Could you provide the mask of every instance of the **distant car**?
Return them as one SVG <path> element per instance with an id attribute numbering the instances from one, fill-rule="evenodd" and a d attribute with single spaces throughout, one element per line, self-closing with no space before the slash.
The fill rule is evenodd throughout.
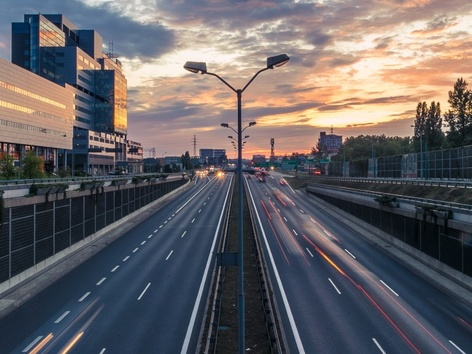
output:
<path id="1" fill-rule="evenodd" d="M 282 179 L 280 179 L 279 182 L 279 184 L 283 186 L 286 185 L 287 185 L 287 184 L 286 180 Z"/>
<path id="2" fill-rule="evenodd" d="M 319 168 L 315 168 L 313 172 L 314 175 L 321 175 L 321 169 Z"/>

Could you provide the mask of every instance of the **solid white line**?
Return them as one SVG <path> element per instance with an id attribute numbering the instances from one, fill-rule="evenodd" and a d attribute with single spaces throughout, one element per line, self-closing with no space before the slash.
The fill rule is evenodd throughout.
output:
<path id="1" fill-rule="evenodd" d="M 185 235 L 187 231 L 184 231 L 182 235 L 181 236 L 182 239 Z"/>
<path id="2" fill-rule="evenodd" d="M 148 283 L 148 284 L 145 288 L 140 295 L 137 300 L 140 300 L 143 296 L 144 294 L 147 290 L 151 284 L 152 283 Z"/>
<path id="3" fill-rule="evenodd" d="M 132 252 L 134 253 L 138 251 L 139 248 L 135 248 Z"/>
<path id="4" fill-rule="evenodd" d="M 22 350 L 22 352 L 29 352 L 30 349 L 38 342 L 44 337 L 42 336 L 38 336 L 37 338 L 30 343 L 27 347 Z"/>
<path id="5" fill-rule="evenodd" d="M 466 352 L 465 352 L 452 341 L 450 339 L 449 341 L 457 350 L 463 354 L 466 354 Z"/>
<path id="6" fill-rule="evenodd" d="M 307 251 L 311 256 L 313 259 L 314 256 L 307 247 L 306 249 Z"/>
<path id="7" fill-rule="evenodd" d="M 197 314 L 200 304 L 208 275 L 209 269 L 212 262 L 213 254 L 220 229 L 225 208 L 223 205 L 219 219 L 217 227 L 215 232 L 210 250 L 205 268 L 200 285 L 191 316 L 189 323 L 184 341 L 181 350 L 181 354 L 187 354 L 190 340 L 195 324 Z M 230 191 L 228 187 L 224 203 L 225 206 L 228 200 L 229 191 Z M 232 181 L 233 176 L 231 176 Z"/>
<path id="8" fill-rule="evenodd" d="M 71 311 L 67 311 L 65 312 L 58 318 L 53 322 L 56 323 L 56 324 L 61 322 L 70 312 Z"/>
<path id="9" fill-rule="evenodd" d="M 106 279 L 106 277 L 104 277 L 97 283 L 96 284 L 97 286 L 102 284 Z"/>
<path id="10" fill-rule="evenodd" d="M 90 296 L 90 292 L 86 292 L 78 301 L 78 302 L 82 302 L 89 294 Z"/>
<path id="11" fill-rule="evenodd" d="M 329 277 L 328 279 L 331 284 L 335 289 L 338 293 L 338 294 L 342 294 L 341 293 L 334 283 Z"/>
<path id="12" fill-rule="evenodd" d="M 345 252 L 347 252 L 352 258 L 356 259 L 356 257 L 350 252 L 346 249 L 345 248 Z"/>
<path id="13" fill-rule="evenodd" d="M 124 262 L 128 260 L 130 257 L 131 256 L 126 256 L 122 261 Z"/>
<path id="14" fill-rule="evenodd" d="M 141 242 L 141 245 L 144 245 L 146 242 L 146 240 L 145 240 Z"/>
<path id="15" fill-rule="evenodd" d="M 119 265 L 116 265 L 111 271 L 111 272 L 115 272 L 119 267 Z"/>
<path id="16" fill-rule="evenodd" d="M 383 281 L 380 279 L 380 282 L 391 291 L 394 295 L 399 296 L 396 292 Z"/>
<path id="17" fill-rule="evenodd" d="M 375 338 L 372 338 L 373 341 L 378 348 L 381 352 L 382 354 L 386 354 L 386 353 Z"/>
<path id="18" fill-rule="evenodd" d="M 173 252 L 173 249 L 168 255 L 166 258 L 167 261 L 169 259 Z"/>
<path id="19" fill-rule="evenodd" d="M 305 353 L 305 350 L 299 334 L 297 326 L 294 319 L 293 314 L 284 289 L 278 270 L 276 266 L 275 261 L 268 243 L 267 237 L 266 235 L 260 219 L 251 190 L 248 188 L 251 199 L 256 216 L 261 229 L 262 234 L 267 251 L 272 267 L 281 295 L 288 318 L 293 334 L 295 342 L 297 346 L 297 353 Z M 249 185 L 246 180 L 246 185 L 249 186 Z"/>

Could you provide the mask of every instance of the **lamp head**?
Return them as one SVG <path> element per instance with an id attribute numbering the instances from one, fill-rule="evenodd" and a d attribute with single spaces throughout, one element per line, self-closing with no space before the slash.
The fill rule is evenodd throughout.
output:
<path id="1" fill-rule="evenodd" d="M 221 123 L 221 126 L 227 128 L 230 126 L 226 123 Z"/>
<path id="2" fill-rule="evenodd" d="M 233 139 L 233 136 L 228 136 L 229 139 Z"/>
<path id="3" fill-rule="evenodd" d="M 199 73 L 203 74 L 207 73 L 206 63 L 204 62 L 195 62 L 187 61 L 184 66 L 185 69 L 193 73 Z"/>
<path id="4" fill-rule="evenodd" d="M 249 122 L 249 127 L 251 127 L 257 124 L 257 122 L 253 121 L 254 122 Z"/>
<path id="5" fill-rule="evenodd" d="M 279 55 L 267 58 L 267 68 L 272 69 L 275 67 L 279 67 L 287 63 L 290 59 L 288 55 L 286 54 L 281 54 Z"/>

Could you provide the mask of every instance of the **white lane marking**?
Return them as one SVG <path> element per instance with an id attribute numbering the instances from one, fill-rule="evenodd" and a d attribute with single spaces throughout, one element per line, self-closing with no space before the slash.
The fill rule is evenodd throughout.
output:
<path id="1" fill-rule="evenodd" d="M 106 277 L 103 277 L 100 281 L 96 283 L 97 286 L 102 284 L 106 279 Z"/>
<path id="2" fill-rule="evenodd" d="M 195 219 L 194 217 L 191 222 L 192 223 L 194 223 Z"/>
<path id="3" fill-rule="evenodd" d="M 380 279 L 380 282 L 391 291 L 394 295 L 399 296 L 396 292 L 383 281 Z"/>
<path id="4" fill-rule="evenodd" d="M 116 265 L 111 271 L 111 272 L 115 272 L 119 267 L 119 265 Z"/>
<path id="5" fill-rule="evenodd" d="M 338 293 L 338 294 L 342 294 L 341 293 L 337 287 L 334 283 L 329 277 L 328 279 L 329 281 L 334 288 Z"/>
<path id="6" fill-rule="evenodd" d="M 306 213 L 301 209 L 299 209 L 302 214 Z"/>
<path id="7" fill-rule="evenodd" d="M 217 236 L 220 231 L 224 210 L 224 206 L 222 209 L 213 239 L 202 278 L 198 292 L 194 305 L 189 323 L 184 341 L 181 350 L 180 354 L 187 354 L 191 336 L 195 325 L 197 313 L 199 308 L 208 275 L 210 266 L 211 265 L 217 239 Z M 229 188 L 226 193 L 224 204 L 225 206 L 227 203 L 229 192 Z"/>
<path id="8" fill-rule="evenodd" d="M 125 262 L 131 257 L 129 256 L 127 256 L 121 261 Z"/>
<path id="9" fill-rule="evenodd" d="M 172 218 L 173 217 L 169 217 L 168 220 L 171 220 Z"/>
<path id="10" fill-rule="evenodd" d="M 152 283 L 148 283 L 147 285 L 140 295 L 137 300 L 140 300 L 143 296 L 144 294 L 147 290 L 151 284 Z"/>
<path id="11" fill-rule="evenodd" d="M 158 231 L 158 229 L 154 230 L 154 233 L 157 233 Z"/>
<path id="12" fill-rule="evenodd" d="M 132 252 L 134 253 L 138 251 L 139 248 L 135 248 Z"/>
<path id="13" fill-rule="evenodd" d="M 106 348 L 103 348 L 100 352 L 99 354 L 103 354 L 106 350 Z"/>
<path id="14" fill-rule="evenodd" d="M 346 249 L 345 248 L 345 252 L 349 254 L 352 258 L 356 259 L 356 258 L 351 252 Z"/>
<path id="15" fill-rule="evenodd" d="M 171 217 L 174 217 L 175 216 L 175 212 L 174 215 L 173 213 Z"/>
<path id="16" fill-rule="evenodd" d="M 456 345 L 453 341 L 449 340 L 449 341 L 457 350 L 463 354 L 465 354 L 467 353 L 463 351 L 460 347 Z"/>
<path id="17" fill-rule="evenodd" d="M 298 236 L 297 232 L 293 229 L 294 230 L 292 230 L 296 237 L 297 236 Z"/>
<path id="18" fill-rule="evenodd" d="M 146 240 L 145 240 L 141 242 L 141 245 L 144 245 L 146 242 Z"/>
<path id="19" fill-rule="evenodd" d="M 254 209 L 259 226 L 260 226 L 262 235 L 264 242 L 272 267 L 278 286 L 287 315 L 297 348 L 297 352 L 302 353 L 306 353 L 296 324 L 294 319 L 293 314 L 282 283 L 278 270 L 276 266 L 275 261 L 268 242 L 259 214 L 257 210 L 253 196 L 250 188 L 248 188 L 250 199 Z M 249 186 L 249 185 L 246 180 L 246 185 Z"/>
<path id="20" fill-rule="evenodd" d="M 283 217 L 283 220 L 284 218 L 285 222 L 289 222 L 288 221 L 286 218 L 287 217 Z"/>
<path id="21" fill-rule="evenodd" d="M 164 221 L 164 224 L 167 224 L 168 221 L 166 221 L 168 220 Z"/>
<path id="22" fill-rule="evenodd" d="M 27 347 L 22 350 L 22 352 L 29 352 L 31 348 L 34 348 L 32 347 L 43 338 L 43 336 L 39 336 L 33 340 Z"/>
<path id="23" fill-rule="evenodd" d="M 148 236 L 148 239 L 152 238 L 153 235 L 152 234 Z"/>
<path id="24" fill-rule="evenodd" d="M 182 239 L 185 235 L 186 233 L 186 232 L 185 230 L 181 236 Z"/>
<path id="25" fill-rule="evenodd" d="M 71 311 L 65 311 L 61 316 L 54 321 L 55 324 L 56 322 L 56 324 L 61 322 L 70 312 Z"/>
<path id="26" fill-rule="evenodd" d="M 309 253 L 312 258 L 314 257 L 314 256 L 307 247 L 306 249 L 308 253 Z"/>
<path id="27" fill-rule="evenodd" d="M 165 225 L 161 225 L 160 224 L 159 229 L 163 227 Z"/>
<path id="28" fill-rule="evenodd" d="M 373 341 L 378 348 L 381 352 L 382 354 L 386 354 L 386 353 L 375 338 L 372 338 Z"/>
<path id="29" fill-rule="evenodd" d="M 204 205 L 205 207 L 206 203 L 205 201 L 203 205 Z"/>
<path id="30" fill-rule="evenodd" d="M 201 210 L 203 209 L 199 209 L 198 213 L 201 213 Z"/>
<path id="31" fill-rule="evenodd" d="M 167 261 L 169 259 L 173 252 L 173 249 L 168 255 L 166 258 Z"/>
<path id="32" fill-rule="evenodd" d="M 86 292 L 78 301 L 78 302 L 82 302 L 86 297 L 88 297 L 89 294 L 90 296 L 90 292 Z"/>

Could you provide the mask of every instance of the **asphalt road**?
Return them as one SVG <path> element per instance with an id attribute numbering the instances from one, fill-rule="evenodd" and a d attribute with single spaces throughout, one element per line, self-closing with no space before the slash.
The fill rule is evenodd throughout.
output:
<path id="1" fill-rule="evenodd" d="M 227 201 L 231 176 L 224 178 L 199 177 L 190 189 L 170 202 L 159 211 L 133 227 L 112 243 L 16 309 L 0 320 L 0 353 L 179 353 L 193 353 L 196 349 L 206 301 L 208 285 L 215 258 L 213 254 L 221 231 L 222 211 Z"/>
<path id="2" fill-rule="evenodd" d="M 280 184 L 281 174 L 273 173 L 264 184 L 253 178 L 246 179 L 254 205 L 257 211 L 258 226 L 263 238 L 264 251 L 276 296 L 287 344 L 291 353 L 472 353 L 472 310 L 468 304 L 424 279 L 408 265 L 391 256 L 386 246 L 370 242 L 365 239 L 362 230 L 346 226 L 339 215 L 326 212 L 321 204 L 314 204 L 303 195 L 292 190 L 289 186 Z"/>

